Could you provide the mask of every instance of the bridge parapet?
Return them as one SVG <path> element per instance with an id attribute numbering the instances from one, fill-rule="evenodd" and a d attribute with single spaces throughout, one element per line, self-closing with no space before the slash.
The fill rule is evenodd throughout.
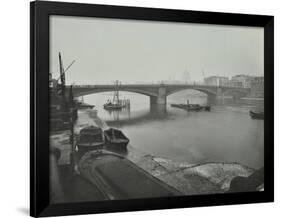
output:
<path id="1" fill-rule="evenodd" d="M 215 86 L 203 84 L 191 84 L 187 83 L 171 84 L 168 83 L 168 84 L 163 83 L 159 84 L 152 83 L 150 84 L 120 84 L 118 87 L 158 87 L 185 87 L 190 88 L 194 87 L 201 88 L 199 87 L 209 88 L 213 88 L 232 89 L 236 89 L 245 90 L 249 90 L 250 88 L 239 87 L 233 86 Z M 94 85 L 73 85 L 73 88 L 99 88 L 103 87 L 114 88 L 117 86 L 110 84 L 98 84 Z"/>
<path id="2" fill-rule="evenodd" d="M 250 92 L 250 88 L 246 88 L 223 86 L 213 86 L 202 84 L 156 84 L 152 83 L 150 84 L 122 84 L 118 86 L 119 91 L 123 91 L 132 92 L 145 95 L 150 97 L 151 101 L 158 104 L 166 104 L 166 100 L 167 96 L 183 90 L 190 89 L 196 90 L 204 93 L 208 95 L 208 97 L 212 97 L 223 96 L 226 92 L 242 93 L 245 95 Z M 73 85 L 73 93 L 75 97 L 77 97 L 97 93 L 104 92 L 108 92 L 116 90 L 116 86 L 112 84 L 98 84 L 94 85 Z"/>

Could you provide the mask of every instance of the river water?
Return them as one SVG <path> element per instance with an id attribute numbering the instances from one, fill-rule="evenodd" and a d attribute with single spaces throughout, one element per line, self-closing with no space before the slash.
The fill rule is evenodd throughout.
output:
<path id="1" fill-rule="evenodd" d="M 108 126 L 120 128 L 130 140 L 130 146 L 146 153 L 180 162 L 196 163 L 217 162 L 237 162 L 248 166 L 257 169 L 264 165 L 264 124 L 263 120 L 252 120 L 249 115 L 249 110 L 254 109 L 260 109 L 263 104 L 263 100 L 237 100 L 227 99 L 208 102 L 207 96 L 199 92 L 189 90 L 176 93 L 167 97 L 167 106 L 161 108 L 151 107 L 149 97 L 142 95 L 126 92 L 120 92 L 120 98 L 130 99 L 131 105 L 130 110 L 115 111 L 110 113 L 103 109 L 103 105 L 107 100 L 112 98 L 113 93 L 102 93 L 84 96 L 84 102 L 94 104 L 98 112 L 98 116 L 105 120 Z M 188 98 L 190 103 L 207 104 L 212 104 L 211 112 L 190 112 L 169 106 L 172 103 L 185 103 Z"/>

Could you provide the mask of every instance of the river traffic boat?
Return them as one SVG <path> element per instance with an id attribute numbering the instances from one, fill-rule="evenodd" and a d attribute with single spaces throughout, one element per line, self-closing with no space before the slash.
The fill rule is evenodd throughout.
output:
<path id="1" fill-rule="evenodd" d="M 199 111 L 209 111 L 211 110 L 211 106 L 204 106 L 197 104 L 171 104 L 171 108 L 172 107 L 183 109 L 189 111 L 194 111 L 198 112 Z"/>
<path id="2" fill-rule="evenodd" d="M 250 115 L 252 119 L 264 119 L 264 112 L 258 112 L 250 111 L 249 114 Z"/>
<path id="3" fill-rule="evenodd" d="M 126 107 L 129 106 L 129 100 L 120 100 L 119 95 L 119 90 L 120 82 L 117 80 L 115 83 L 115 88 L 112 100 L 108 100 L 106 104 L 103 105 L 104 109 L 107 110 L 111 111 L 112 110 L 121 110 Z"/>
<path id="4" fill-rule="evenodd" d="M 122 110 L 123 107 L 124 109 L 124 106 L 120 104 L 116 103 L 109 102 L 103 105 L 103 106 L 105 110 Z"/>
<path id="5" fill-rule="evenodd" d="M 76 146 L 77 146 L 79 154 L 80 153 L 84 153 L 91 150 L 95 150 L 103 148 L 105 140 L 104 142 L 104 138 L 103 131 L 101 128 L 91 125 L 93 126 L 84 127 L 86 128 L 81 129 L 79 134 Z"/>
<path id="6" fill-rule="evenodd" d="M 127 146 L 129 142 L 129 140 L 124 134 L 122 131 L 114 128 L 109 128 L 109 129 L 104 131 L 105 140 L 106 144 L 106 148 L 107 147 L 114 149 L 126 149 Z"/>
<path id="7" fill-rule="evenodd" d="M 77 109 L 92 109 L 96 106 L 94 105 L 88 104 L 84 102 L 83 95 L 82 97 L 79 101 L 79 99 L 75 99 L 75 101 Z"/>

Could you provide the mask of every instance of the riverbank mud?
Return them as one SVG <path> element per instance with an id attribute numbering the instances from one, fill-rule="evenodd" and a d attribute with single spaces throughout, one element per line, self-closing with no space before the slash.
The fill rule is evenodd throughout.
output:
<path id="1" fill-rule="evenodd" d="M 237 176 L 246 177 L 250 176 L 255 170 L 237 163 L 206 163 L 200 164 L 178 163 L 174 161 L 150 155 L 138 156 L 129 155 L 128 158 L 129 159 L 152 175 L 169 185 L 173 187 L 185 195 L 205 194 L 218 193 L 222 193 L 228 191 L 230 184 L 231 180 Z"/>

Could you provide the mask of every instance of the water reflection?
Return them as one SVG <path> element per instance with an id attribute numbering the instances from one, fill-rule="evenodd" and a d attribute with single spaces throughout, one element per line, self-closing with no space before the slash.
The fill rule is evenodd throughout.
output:
<path id="1" fill-rule="evenodd" d="M 167 112 L 167 106 L 165 105 L 157 105 L 154 104 L 150 105 L 150 114 L 153 116 L 161 118 L 166 116 Z"/>
<path id="2" fill-rule="evenodd" d="M 208 103 L 211 105 L 217 105 L 224 106 L 222 105 L 229 106 L 235 106 L 239 107 L 243 106 L 254 107 L 252 108 L 262 109 L 264 106 L 264 101 L 261 99 L 244 99 L 224 98 L 218 98 L 216 99 L 210 99 Z"/>
<path id="3" fill-rule="evenodd" d="M 111 120 L 107 120 L 107 124 L 110 126 L 119 127 L 125 126 L 136 125 L 139 123 L 152 121 L 155 120 L 161 120 L 166 119 L 169 117 L 169 113 L 167 111 L 167 107 L 164 105 L 151 105 L 149 110 L 144 110 L 140 111 L 139 116 L 135 116 L 137 115 L 131 117 L 130 113 L 131 114 L 130 110 L 114 111 L 108 112 L 112 119 Z M 119 118 L 122 117 L 122 119 Z"/>
<path id="4" fill-rule="evenodd" d="M 120 117 L 126 117 L 127 120 L 130 120 L 131 118 L 130 107 L 125 107 L 127 108 L 123 108 L 119 110 L 106 110 L 106 111 L 111 118 L 112 116 L 112 120 L 115 121 L 119 121 L 120 119 Z"/>

